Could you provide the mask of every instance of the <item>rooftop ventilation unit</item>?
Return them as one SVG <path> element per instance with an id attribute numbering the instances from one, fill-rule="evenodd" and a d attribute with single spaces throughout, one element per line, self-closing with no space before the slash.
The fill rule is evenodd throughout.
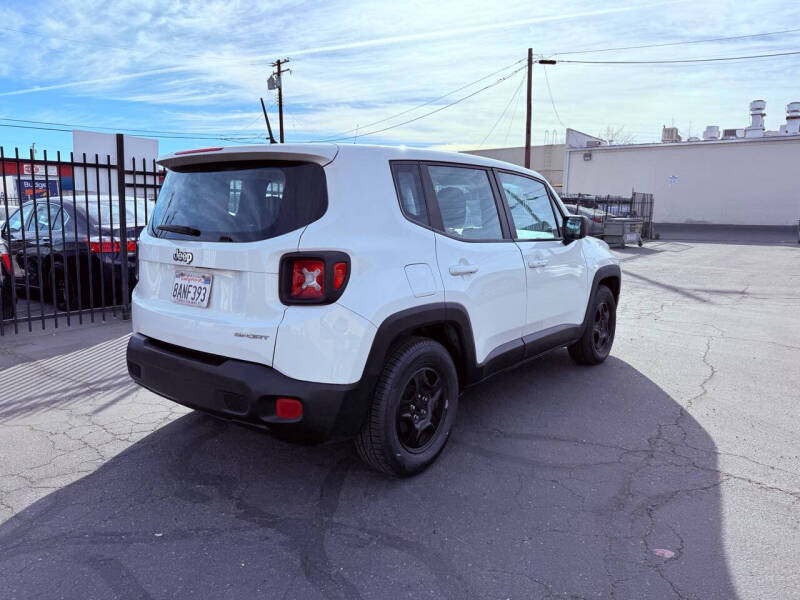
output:
<path id="1" fill-rule="evenodd" d="M 736 139 L 737 137 L 737 130 L 735 129 L 723 129 L 722 135 L 722 139 L 725 140 Z"/>
<path id="2" fill-rule="evenodd" d="M 766 103 L 764 100 L 755 100 L 750 103 L 750 108 L 751 124 L 745 130 L 744 137 L 749 138 L 759 138 L 764 136 L 764 122 Z"/>
<path id="3" fill-rule="evenodd" d="M 703 134 L 703 140 L 711 141 L 712 140 L 718 140 L 720 136 L 720 130 L 718 126 L 712 125 L 708 125 Z"/>
<path id="4" fill-rule="evenodd" d="M 800 102 L 791 102 L 786 107 L 786 116 L 785 135 L 800 135 Z"/>
<path id="5" fill-rule="evenodd" d="M 662 143 L 667 143 L 680 142 L 682 139 L 678 131 L 678 127 L 669 127 L 663 126 L 662 131 Z"/>

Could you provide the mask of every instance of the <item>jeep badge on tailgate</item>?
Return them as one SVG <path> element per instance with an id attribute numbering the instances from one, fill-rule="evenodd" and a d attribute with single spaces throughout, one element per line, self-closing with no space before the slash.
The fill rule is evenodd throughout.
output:
<path id="1" fill-rule="evenodd" d="M 191 264 L 193 260 L 193 254 L 190 252 L 186 252 L 179 249 L 176 249 L 173 255 L 173 260 L 176 262 L 181 262 L 187 264 Z"/>

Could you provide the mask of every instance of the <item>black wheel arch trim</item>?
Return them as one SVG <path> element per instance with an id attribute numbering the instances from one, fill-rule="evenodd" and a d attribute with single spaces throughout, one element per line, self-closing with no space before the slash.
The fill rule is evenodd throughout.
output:
<path id="1" fill-rule="evenodd" d="M 621 290 L 621 270 L 619 265 L 613 264 L 603 266 L 598 268 L 594 275 L 583 322 L 581 329 L 581 335 L 589 323 L 591 308 L 598 288 L 601 282 L 609 279 L 613 280 L 612 294 L 614 295 L 615 301 L 618 301 Z"/>

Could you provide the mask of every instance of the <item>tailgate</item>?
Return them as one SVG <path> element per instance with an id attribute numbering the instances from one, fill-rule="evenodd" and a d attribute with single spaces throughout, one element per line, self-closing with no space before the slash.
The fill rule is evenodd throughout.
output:
<path id="1" fill-rule="evenodd" d="M 281 255 L 296 250 L 302 229 L 267 241 L 244 244 L 219 244 L 179 242 L 143 236 L 139 248 L 139 281 L 134 291 L 133 314 L 133 330 L 146 336 L 185 348 L 259 363 L 271 366 L 277 332 L 286 307 L 280 302 L 278 292 L 278 267 Z M 173 294 L 177 273 L 201 275 L 210 280 L 206 306 L 188 305 L 175 299 Z"/>

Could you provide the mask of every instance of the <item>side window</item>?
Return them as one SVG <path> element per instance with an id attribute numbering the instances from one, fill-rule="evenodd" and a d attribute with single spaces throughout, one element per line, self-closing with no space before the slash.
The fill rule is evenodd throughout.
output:
<path id="1" fill-rule="evenodd" d="M 445 233 L 462 239 L 492 241 L 499 240 L 503 237 L 492 188 L 487 170 L 464 167 L 431 165 L 427 167 L 440 210 Z"/>
<path id="2" fill-rule="evenodd" d="M 45 201 L 37 203 L 35 216 L 30 221 L 26 230 L 31 232 L 38 228 L 39 232 L 47 232 L 52 230 L 61 231 L 60 212 L 60 207 L 57 205 L 49 205 Z M 48 220 L 48 207 L 50 212 Z"/>
<path id="3" fill-rule="evenodd" d="M 525 177 L 502 172 L 498 172 L 498 179 L 503 189 L 511 212 L 516 239 L 523 240 L 544 240 L 555 239 L 559 237 L 559 228 L 557 219 L 545 185 L 538 181 Z"/>
<path id="4" fill-rule="evenodd" d="M 55 231 L 61 231 L 62 227 L 62 218 L 63 220 L 63 226 L 66 227 L 70 220 L 69 213 L 66 209 L 62 211 L 60 205 L 51 204 L 51 217 L 53 225 L 52 229 Z"/>
<path id="5" fill-rule="evenodd" d="M 33 204 L 25 204 L 21 210 L 18 209 L 10 218 L 8 223 L 11 232 L 18 232 L 22 230 L 23 224 L 23 214 L 24 216 L 24 220 L 27 221 L 33 208 Z"/>
<path id="6" fill-rule="evenodd" d="M 423 188 L 420 175 L 419 166 L 415 164 L 395 164 L 392 169 L 396 187 L 402 210 L 409 219 L 418 223 L 428 225 L 429 221 L 423 192 Z"/>

